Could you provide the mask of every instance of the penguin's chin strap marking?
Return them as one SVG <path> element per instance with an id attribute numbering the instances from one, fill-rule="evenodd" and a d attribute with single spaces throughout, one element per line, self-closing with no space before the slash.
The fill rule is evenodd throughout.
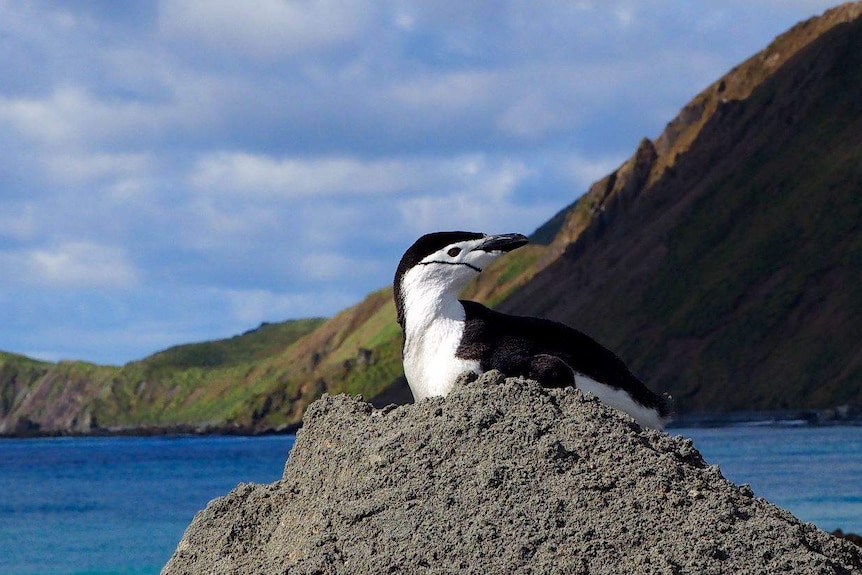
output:
<path id="1" fill-rule="evenodd" d="M 433 261 L 424 262 L 420 262 L 420 265 L 440 264 L 451 265 L 463 265 L 468 267 L 474 270 L 479 273 L 481 273 L 482 269 L 469 263 L 463 262 L 449 262 L 433 260 Z"/>

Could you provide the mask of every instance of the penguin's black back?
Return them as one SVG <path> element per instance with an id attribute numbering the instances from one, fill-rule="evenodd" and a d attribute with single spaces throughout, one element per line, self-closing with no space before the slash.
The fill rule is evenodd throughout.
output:
<path id="1" fill-rule="evenodd" d="M 585 334 L 561 323 L 545 319 L 504 314 L 489 309 L 476 302 L 461 300 L 466 313 L 465 330 L 456 355 L 463 359 L 479 361 L 483 371 L 497 369 L 510 376 L 531 376 L 537 358 L 551 356 L 562 361 L 571 369 L 600 383 L 626 391 L 634 400 L 644 406 L 656 408 L 662 417 L 668 416 L 669 410 L 665 401 L 646 387 L 626 366 L 616 355 Z M 561 384 L 557 381 L 539 381 L 544 384 Z"/>

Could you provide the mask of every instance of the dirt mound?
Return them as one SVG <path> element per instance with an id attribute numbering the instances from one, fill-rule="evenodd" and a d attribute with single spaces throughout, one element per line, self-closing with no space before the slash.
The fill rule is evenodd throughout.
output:
<path id="1" fill-rule="evenodd" d="M 570 389 L 547 390 L 532 382 L 491 373 L 458 387 L 448 396 L 381 411 L 347 396 L 326 396 L 310 406 L 280 481 L 269 485 L 242 484 L 197 515 L 162 573 L 698 573 L 849 573 L 862 571 L 862 549 L 823 532 L 723 478 L 717 466 L 706 465 L 690 440 L 638 427 L 630 418 Z"/>

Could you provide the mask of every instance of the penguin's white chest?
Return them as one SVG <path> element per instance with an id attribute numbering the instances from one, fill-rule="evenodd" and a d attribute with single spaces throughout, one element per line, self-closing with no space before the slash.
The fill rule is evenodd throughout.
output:
<path id="1" fill-rule="evenodd" d="M 418 326 L 407 334 L 404 352 L 404 371 L 410 387 L 416 401 L 433 396 L 444 396 L 448 394 L 459 376 L 466 372 L 481 373 L 480 362 L 473 360 L 465 360 L 455 357 L 464 331 L 464 320 L 449 318 L 439 318 L 421 327 Z"/>

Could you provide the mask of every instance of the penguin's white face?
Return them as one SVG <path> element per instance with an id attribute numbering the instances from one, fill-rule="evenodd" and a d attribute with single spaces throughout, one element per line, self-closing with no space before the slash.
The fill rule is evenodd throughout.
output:
<path id="1" fill-rule="evenodd" d="M 467 284 L 489 264 L 504 254 L 526 244 L 528 239 L 520 234 L 489 235 L 466 232 L 439 232 L 421 237 L 404 255 L 396 275 L 396 301 L 408 307 L 419 300 L 435 300 L 446 295 L 457 295 Z"/>
<path id="2" fill-rule="evenodd" d="M 448 288 L 447 290 L 460 290 L 488 265 L 505 253 L 526 243 L 527 239 L 519 234 L 507 234 L 496 236 L 483 236 L 479 238 L 453 242 L 422 258 L 409 273 L 412 280 L 420 283 L 439 284 Z"/>
<path id="3" fill-rule="evenodd" d="M 456 270 L 464 272 L 465 277 L 469 277 L 474 273 L 480 273 L 484 267 L 504 252 L 500 251 L 485 251 L 479 248 L 484 243 L 484 239 L 477 239 L 452 243 L 429 255 L 422 259 L 417 265 L 432 266 L 429 270 L 440 272 Z M 456 268 L 440 267 L 442 266 L 461 266 Z"/>

